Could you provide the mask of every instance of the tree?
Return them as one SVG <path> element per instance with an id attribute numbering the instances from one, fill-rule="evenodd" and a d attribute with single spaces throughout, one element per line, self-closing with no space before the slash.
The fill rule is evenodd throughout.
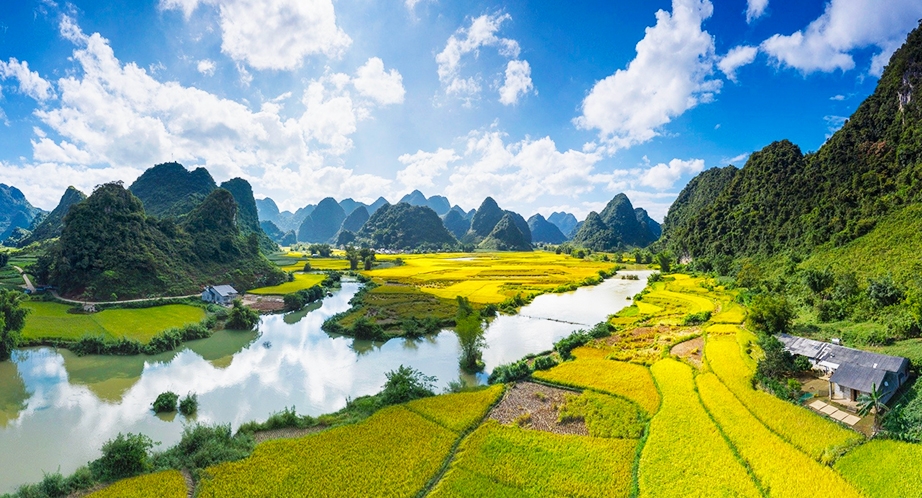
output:
<path id="1" fill-rule="evenodd" d="M 672 259 L 670 253 L 664 251 L 657 254 L 655 258 L 656 261 L 659 265 L 662 273 L 667 273 L 670 271 Z"/>
<path id="2" fill-rule="evenodd" d="M 350 264 L 350 270 L 357 270 L 360 257 L 359 253 L 356 248 L 350 245 L 351 246 L 346 246 L 345 250 L 346 254 L 346 258 Z"/>
<path id="3" fill-rule="evenodd" d="M 795 315 L 793 307 L 784 295 L 776 295 L 760 294 L 753 299 L 747 320 L 747 324 L 756 332 L 771 335 L 789 332 Z"/>
<path id="4" fill-rule="evenodd" d="M 20 333 L 25 324 L 25 318 L 29 311 L 21 306 L 23 296 L 20 292 L 11 290 L 0 290 L 0 362 L 9 359 L 13 349 L 19 345 L 20 337 Z"/>
<path id="5" fill-rule="evenodd" d="M 411 367 L 401 365 L 398 369 L 385 374 L 387 379 L 380 394 L 381 402 L 385 405 L 390 405 L 402 403 L 416 399 L 435 395 L 433 389 L 436 378 L 431 376 L 426 376 Z"/>
<path id="6" fill-rule="evenodd" d="M 0 268 L 1 268 L 7 265 L 9 260 L 9 254 L 6 252 L 0 252 Z"/>
<path id="7" fill-rule="evenodd" d="M 872 389 L 870 393 L 859 395 L 858 404 L 858 415 L 865 416 L 873 411 L 874 417 L 874 422 L 873 424 L 875 434 L 880 430 L 880 420 L 882 415 L 888 408 L 882 401 L 883 395 L 877 388 L 877 384 L 872 384 Z"/>
<path id="8" fill-rule="evenodd" d="M 137 475 L 149 470 L 151 466 L 149 452 L 153 446 L 152 440 L 145 435 L 129 433 L 125 435 L 119 433 L 116 438 L 108 441 L 102 446 L 102 457 L 90 463 L 89 466 L 95 478 L 101 481 L 108 482 Z"/>
<path id="9" fill-rule="evenodd" d="M 243 305 L 241 299 L 235 299 L 226 325 L 228 329 L 239 330 L 251 330 L 259 323 L 259 316 L 258 312 Z"/>

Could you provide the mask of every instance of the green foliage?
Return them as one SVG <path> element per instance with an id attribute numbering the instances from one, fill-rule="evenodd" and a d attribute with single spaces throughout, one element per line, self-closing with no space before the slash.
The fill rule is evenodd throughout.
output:
<path id="1" fill-rule="evenodd" d="M 902 289 L 900 289 L 894 281 L 890 274 L 880 279 L 870 279 L 867 291 L 868 296 L 875 305 L 883 307 L 900 303 L 904 299 L 905 295 Z"/>
<path id="2" fill-rule="evenodd" d="M 196 413 L 198 409 L 198 399 L 196 393 L 191 393 L 183 397 L 179 402 L 178 408 L 180 413 L 186 416 L 190 416 Z"/>
<path id="3" fill-rule="evenodd" d="M 672 259 L 669 253 L 664 251 L 659 253 L 655 256 L 655 260 L 660 267 L 662 273 L 670 273 Z"/>
<path id="4" fill-rule="evenodd" d="M 223 189 L 215 190 L 180 220 L 151 218 L 147 216 L 140 200 L 117 182 L 98 186 L 88 199 L 72 206 L 65 218 L 61 237 L 37 260 L 36 269 L 37 279 L 57 285 L 65 295 L 82 293 L 91 298 L 106 298 L 114 293 L 122 298 L 190 294 L 197 291 L 201 284 L 224 280 L 241 289 L 281 283 L 285 277 L 284 273 L 259 253 L 259 238 L 254 234 L 243 236 L 236 225 L 237 204 L 230 192 Z"/>
<path id="5" fill-rule="evenodd" d="M 554 350 L 557 351 L 561 358 L 565 360 L 572 358 L 571 351 L 576 348 L 584 345 L 595 339 L 606 337 L 612 333 L 612 326 L 607 322 L 600 322 L 588 330 L 578 330 L 563 338 L 554 344 Z"/>
<path id="6" fill-rule="evenodd" d="M 506 212 L 493 229 L 481 242 L 478 247 L 485 250 L 498 251 L 528 251 L 532 250 L 530 230 L 526 228 L 525 232 L 517 225 L 514 213 Z"/>
<path id="7" fill-rule="evenodd" d="M 535 359 L 532 366 L 535 371 L 542 370 L 547 370 L 555 366 L 559 363 L 553 356 L 549 355 L 540 356 Z"/>
<path id="8" fill-rule="evenodd" d="M 20 292 L 11 290 L 0 289 L 0 362 L 9 359 L 13 349 L 19 345 L 20 341 L 20 334 L 25 325 L 25 318 L 29 311 L 27 308 L 22 307 L 23 296 Z"/>
<path id="9" fill-rule="evenodd" d="M 160 393 L 154 402 L 153 401 L 152 407 L 155 413 L 166 413 L 175 412 L 177 408 L 177 404 L 179 397 L 177 394 L 171 391 Z"/>
<path id="10" fill-rule="evenodd" d="M 184 428 L 180 442 L 163 452 L 154 454 L 150 461 L 152 468 L 158 470 L 175 469 L 180 470 L 185 469 L 196 472 L 219 463 L 239 460 L 245 458 L 251 454 L 255 446 L 255 441 L 250 434 L 243 432 L 233 435 L 229 424 L 219 424 L 211 426 L 202 424 L 192 424 Z"/>
<path id="11" fill-rule="evenodd" d="M 357 240 L 372 247 L 396 250 L 431 250 L 454 249 L 457 245 L 457 241 L 448 231 L 437 214 L 431 208 L 424 206 L 413 206 L 403 203 L 392 205 L 384 205 L 374 213 L 356 234 Z"/>
<path id="12" fill-rule="evenodd" d="M 302 309 L 306 305 L 321 300 L 324 296 L 324 291 L 322 287 L 316 285 L 307 289 L 303 289 L 296 292 L 284 295 L 283 299 L 286 311 L 294 311 Z"/>
<path id="13" fill-rule="evenodd" d="M 238 432 L 252 434 L 258 431 L 266 431 L 287 428 L 297 428 L 301 429 L 311 427 L 317 425 L 317 420 L 308 415 L 298 415 L 293 407 L 289 408 L 287 407 L 281 411 L 273 413 L 266 421 L 261 423 L 255 422 L 249 422 L 241 425 Z M 347 406 L 352 404 L 351 400 Z"/>
<path id="14" fill-rule="evenodd" d="M 402 403 L 413 400 L 434 395 L 435 377 L 423 375 L 420 371 L 401 365 L 398 369 L 386 373 L 386 381 L 379 395 L 381 403 L 386 406 Z"/>
<path id="15" fill-rule="evenodd" d="M 711 319 L 711 312 L 706 310 L 700 312 L 688 314 L 683 318 L 682 325 L 684 326 L 699 325 L 704 323 Z"/>
<path id="16" fill-rule="evenodd" d="M 582 420 L 586 423 L 590 436 L 596 437 L 619 438 L 639 438 L 643 435 L 646 418 L 636 404 L 622 398 L 618 398 L 590 391 L 586 391 L 579 395 L 571 394 L 566 395 L 566 403 L 558 410 L 558 422 L 563 423 L 576 420 Z"/>
<path id="17" fill-rule="evenodd" d="M 235 299 L 226 324 L 226 327 L 233 330 L 251 330 L 256 327 L 259 321 L 259 316 L 258 312 L 248 307 L 244 306 L 240 299 Z"/>
<path id="18" fill-rule="evenodd" d="M 491 373 L 488 380 L 488 384 L 508 383 L 523 379 L 529 376 L 533 372 L 526 360 L 521 360 L 514 362 L 496 366 Z"/>
<path id="19" fill-rule="evenodd" d="M 658 235 L 654 233 L 652 225 L 646 222 L 646 218 L 641 217 L 644 221 L 638 219 L 639 214 L 635 210 L 630 201 L 625 194 L 619 192 L 606 206 L 600 213 L 591 212 L 573 237 L 572 242 L 573 246 L 581 247 L 597 251 L 619 251 L 628 247 L 645 247 L 657 239 Z"/>
<path id="20" fill-rule="evenodd" d="M 793 323 L 795 312 L 786 295 L 778 294 L 762 294 L 754 296 L 747 319 L 747 325 L 753 330 L 757 332 L 771 335 L 789 332 Z"/>
<path id="21" fill-rule="evenodd" d="M 462 369 L 470 373 L 476 372 L 483 369 L 483 362 L 481 361 L 482 349 L 487 346 L 485 339 L 480 315 L 470 310 L 467 314 L 456 319 L 455 333 L 458 337 L 461 350 L 459 360 L 459 364 Z M 462 312 L 459 308 L 459 316 Z"/>
<path id="22" fill-rule="evenodd" d="M 96 480 L 107 482 L 134 476 L 150 470 L 151 466 L 149 453 L 153 446 L 152 440 L 145 435 L 129 433 L 125 435 L 119 433 L 116 438 L 108 441 L 102 446 L 102 457 L 90 463 L 89 468 Z"/>

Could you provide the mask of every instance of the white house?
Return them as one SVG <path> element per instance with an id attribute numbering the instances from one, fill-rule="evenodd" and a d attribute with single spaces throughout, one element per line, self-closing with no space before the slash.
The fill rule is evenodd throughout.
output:
<path id="1" fill-rule="evenodd" d="M 230 285 L 219 285 L 215 286 L 208 286 L 202 293 L 202 300 L 206 302 L 227 305 L 231 304 L 239 295 L 237 291 Z"/>
<path id="2" fill-rule="evenodd" d="M 807 357 L 815 369 L 829 375 L 830 391 L 830 399 L 840 399 L 856 401 L 860 395 L 869 393 L 874 385 L 882 397 L 882 401 L 887 402 L 901 385 L 908 380 L 909 359 L 864 351 L 833 344 L 785 334 L 781 334 L 777 337 L 784 345 L 786 350 L 793 354 Z"/>

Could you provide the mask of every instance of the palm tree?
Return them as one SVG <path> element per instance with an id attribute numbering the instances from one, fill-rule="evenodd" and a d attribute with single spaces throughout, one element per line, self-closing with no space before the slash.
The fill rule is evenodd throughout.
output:
<path id="1" fill-rule="evenodd" d="M 858 415 L 865 416 L 873 410 L 874 416 L 874 421 L 873 428 L 875 434 L 880 431 L 880 418 L 883 412 L 889 408 L 882 401 L 883 394 L 877 390 L 876 384 L 872 384 L 872 389 L 870 393 L 859 396 L 858 403 Z"/>

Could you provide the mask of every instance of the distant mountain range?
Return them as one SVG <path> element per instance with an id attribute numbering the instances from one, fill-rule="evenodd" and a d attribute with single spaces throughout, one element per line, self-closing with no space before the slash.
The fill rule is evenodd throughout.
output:
<path id="1" fill-rule="evenodd" d="M 22 192 L 15 187 L 0 184 L 0 241 L 4 241 L 12 235 L 16 229 L 28 229 L 37 217 L 43 217 L 46 213 L 42 210 L 31 205 Z"/>

